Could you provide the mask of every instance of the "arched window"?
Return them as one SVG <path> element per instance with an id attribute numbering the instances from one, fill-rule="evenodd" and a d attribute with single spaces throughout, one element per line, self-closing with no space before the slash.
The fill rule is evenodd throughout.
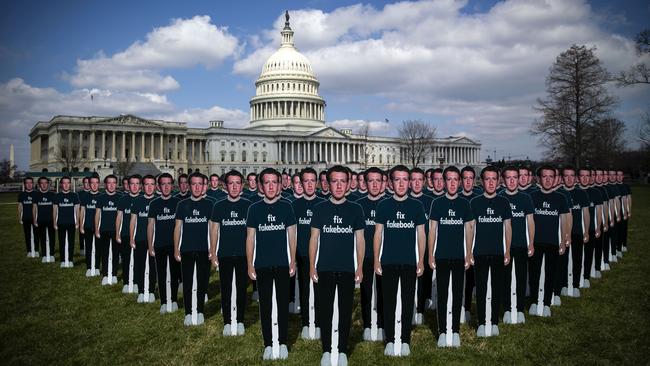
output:
<path id="1" fill-rule="evenodd" d="M 247 153 L 246 151 L 242 151 L 241 155 L 242 159 L 242 162 L 246 162 L 247 158 Z"/>

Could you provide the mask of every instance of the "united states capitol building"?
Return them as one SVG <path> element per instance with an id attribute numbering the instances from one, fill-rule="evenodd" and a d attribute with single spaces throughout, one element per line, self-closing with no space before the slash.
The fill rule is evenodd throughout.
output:
<path id="1" fill-rule="evenodd" d="M 357 171 L 372 166 L 384 168 L 400 163 L 407 163 L 405 146 L 396 138 L 355 134 L 349 129 L 337 129 L 326 125 L 326 102 L 319 94 L 319 82 L 308 59 L 295 48 L 292 30 L 287 16 L 280 47 L 266 62 L 255 84 L 255 96 L 250 99 L 250 123 L 245 129 L 224 128 L 224 121 L 210 121 L 207 128 L 189 128 L 185 122 L 148 119 L 133 115 L 103 116 L 55 116 L 50 121 L 38 121 L 30 132 L 31 153 L 30 168 L 31 172 L 57 172 L 67 170 L 70 163 L 64 164 L 61 158 L 61 150 L 73 151 L 77 156 L 70 171 L 87 172 L 96 171 L 105 174 L 124 164 L 150 171 L 166 171 L 176 175 L 196 171 L 221 174 L 231 169 L 237 169 L 243 173 L 258 172 L 269 166 L 292 173 L 308 165 L 322 170 L 334 164 L 344 164 Z M 467 138 L 450 136 L 445 138 L 436 138 L 426 159 L 420 166 L 425 168 L 442 165 L 480 165 L 480 143 Z"/>

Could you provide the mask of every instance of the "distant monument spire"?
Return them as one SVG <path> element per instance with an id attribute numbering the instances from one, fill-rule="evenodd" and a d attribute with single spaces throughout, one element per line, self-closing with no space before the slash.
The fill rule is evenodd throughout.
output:
<path id="1" fill-rule="evenodd" d="M 13 144 L 10 145 L 9 160 L 10 166 L 9 177 L 13 179 L 14 177 L 15 171 L 14 167 L 15 165 L 14 146 Z"/>

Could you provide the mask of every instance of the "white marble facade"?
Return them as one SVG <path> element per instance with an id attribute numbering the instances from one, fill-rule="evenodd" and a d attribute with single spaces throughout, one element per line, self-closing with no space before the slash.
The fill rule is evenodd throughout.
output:
<path id="1" fill-rule="evenodd" d="M 210 121 L 207 128 L 190 128 L 183 122 L 152 120 L 132 115 L 122 115 L 110 117 L 55 116 L 49 121 L 38 121 L 30 132 L 31 152 L 30 171 L 61 171 L 63 165 L 58 157 L 60 148 L 71 146 L 79 155 L 73 171 L 97 171 L 104 167 L 116 167 L 119 162 L 153 163 L 159 170 L 173 171 L 175 175 L 197 170 L 207 174 L 222 174 L 231 169 L 237 169 L 243 173 L 258 172 L 265 167 L 272 167 L 292 173 L 308 165 L 322 170 L 334 164 L 344 164 L 357 171 L 372 166 L 386 168 L 406 161 L 400 141 L 396 138 L 354 135 L 349 129 L 338 130 L 326 125 L 325 114 L 326 103 L 318 93 L 319 83 L 306 57 L 296 50 L 293 41 L 293 34 L 287 16 L 280 48 L 266 62 L 255 85 L 256 94 L 250 101 L 250 124 L 244 129 L 225 128 L 222 121 Z M 467 138 L 451 136 L 435 140 L 427 157 L 419 166 L 425 168 L 447 165 L 467 165 L 480 166 L 480 143 Z"/>

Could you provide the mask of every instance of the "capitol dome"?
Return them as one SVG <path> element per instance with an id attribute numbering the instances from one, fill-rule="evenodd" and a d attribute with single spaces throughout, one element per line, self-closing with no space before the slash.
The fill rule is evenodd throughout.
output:
<path id="1" fill-rule="evenodd" d="M 256 82 L 256 95 L 250 100 L 250 129 L 310 131 L 325 128 L 325 101 L 318 93 L 319 83 L 308 59 L 295 48 L 293 41 L 293 33 L 289 23 L 289 16 L 287 11 L 285 26 L 281 33 L 282 37 L 281 46 L 264 64 L 260 75 Z"/>

